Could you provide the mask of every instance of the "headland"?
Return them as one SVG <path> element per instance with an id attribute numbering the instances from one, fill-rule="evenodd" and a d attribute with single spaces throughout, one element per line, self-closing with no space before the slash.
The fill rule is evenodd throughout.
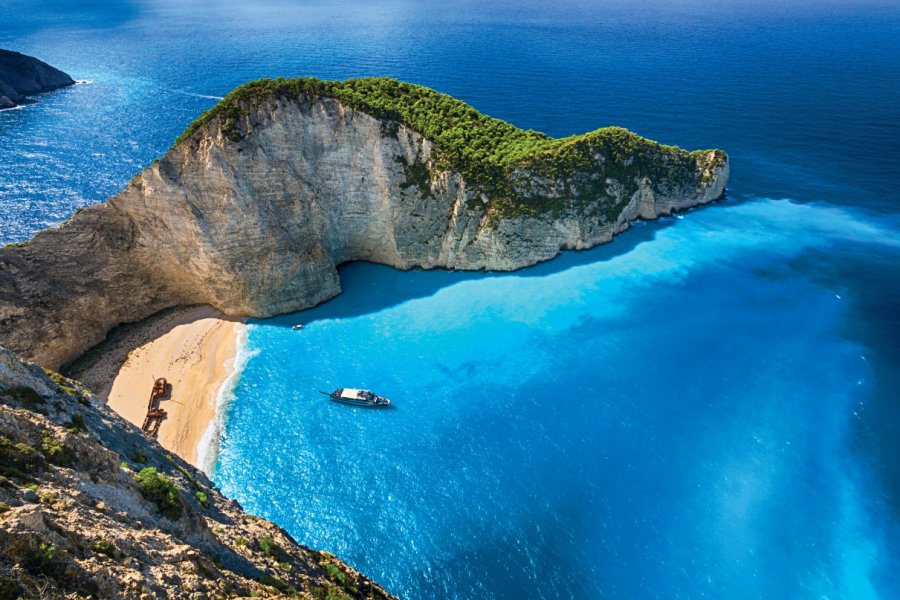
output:
<path id="1" fill-rule="evenodd" d="M 36 58 L 12 51 L 0 49 L 0 110 L 12 108 L 30 101 L 29 96 L 55 90 L 75 84 L 75 80 L 67 74 Z"/>

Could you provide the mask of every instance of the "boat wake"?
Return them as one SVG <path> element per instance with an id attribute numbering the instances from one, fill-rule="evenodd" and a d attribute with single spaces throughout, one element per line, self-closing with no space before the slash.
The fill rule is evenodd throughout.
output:
<path id="1" fill-rule="evenodd" d="M 171 90 L 171 92 L 183 95 L 188 96 L 219 101 L 223 99 L 223 97 L 219 96 L 203 94 L 196 93 L 183 90 L 175 90 Z"/>

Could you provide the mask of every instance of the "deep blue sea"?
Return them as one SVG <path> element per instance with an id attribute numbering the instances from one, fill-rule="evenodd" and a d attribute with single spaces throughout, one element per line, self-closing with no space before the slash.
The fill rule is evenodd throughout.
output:
<path id="1" fill-rule="evenodd" d="M 610 244 L 511 274 L 403 272 L 367 263 L 342 268 L 343 295 L 308 312 L 250 323 L 235 378 L 225 393 L 208 467 L 217 483 L 250 511 L 276 521 L 303 544 L 335 552 L 403 598 L 899 598 L 900 594 L 900 98 L 900 6 L 895 2 L 826 0 L 802 2 L 517 0 L 373 1 L 0 1 L 0 46 L 35 55 L 89 83 L 39 97 L 39 103 L 0 113 L 0 243 L 21 240 L 116 192 L 142 167 L 164 152 L 188 123 L 236 85 L 260 76 L 392 76 L 434 87 L 519 126 L 564 136 L 615 123 L 667 144 L 728 150 L 733 172 L 727 200 L 674 217 L 637 225 Z M 317 392 L 343 386 L 372 388 L 392 398 L 395 408 L 375 412 L 332 404 Z"/>

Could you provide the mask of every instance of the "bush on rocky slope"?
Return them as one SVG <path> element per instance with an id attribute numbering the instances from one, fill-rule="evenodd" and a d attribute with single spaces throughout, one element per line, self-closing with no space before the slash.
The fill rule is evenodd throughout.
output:
<path id="1" fill-rule="evenodd" d="M 384 590 L 333 557 L 301 546 L 274 524 L 245 514 L 237 503 L 221 496 L 208 479 L 188 464 L 164 452 L 160 446 L 110 410 L 92 402 L 90 393 L 76 382 L 57 375 L 52 379 L 38 367 L 21 362 L 0 346 L 0 599 L 83 597 L 122 598 L 213 597 L 390 598 Z M 266 540 L 257 551 L 238 541 L 243 539 Z"/>

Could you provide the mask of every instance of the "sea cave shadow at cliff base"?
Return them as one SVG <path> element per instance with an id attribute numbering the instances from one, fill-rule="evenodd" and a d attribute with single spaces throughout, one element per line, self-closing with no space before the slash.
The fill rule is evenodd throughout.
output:
<path id="1" fill-rule="evenodd" d="M 677 216 L 667 216 L 651 221 L 636 221 L 625 231 L 615 236 L 612 241 L 587 250 L 564 250 L 556 257 L 529 267 L 510 272 L 488 271 L 456 271 L 444 269 L 414 269 L 405 271 L 384 265 L 362 261 L 347 263 L 338 267 L 342 289 L 341 294 L 315 307 L 266 319 L 251 319 L 249 323 L 264 323 L 269 326 L 292 327 L 299 323 L 308 324 L 318 320 L 351 318 L 379 312 L 411 300 L 430 297 L 447 287 L 466 281 L 508 277 L 544 277 L 585 265 L 605 262 L 626 254 L 644 243 L 653 241 L 659 232 L 677 223 Z M 712 208 L 723 201 L 690 209 L 694 213 Z"/>

